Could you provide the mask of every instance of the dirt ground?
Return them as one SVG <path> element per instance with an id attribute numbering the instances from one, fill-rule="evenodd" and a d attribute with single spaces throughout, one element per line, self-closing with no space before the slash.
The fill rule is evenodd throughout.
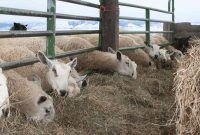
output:
<path id="1" fill-rule="evenodd" d="M 120 75 L 116 73 L 105 74 L 99 73 L 94 73 L 89 76 L 90 81 L 90 85 L 82 90 L 82 93 L 78 96 L 74 98 L 62 98 L 53 93 L 49 93 L 54 97 L 54 104 L 56 111 L 56 116 L 54 121 L 50 123 L 43 123 L 27 122 L 24 116 L 20 116 L 16 110 L 12 109 L 12 116 L 9 118 L 0 122 L 0 134 L 5 135 L 71 135 L 95 135 L 93 134 L 102 135 L 170 135 L 175 134 L 175 127 L 173 124 L 167 125 L 172 117 L 174 110 L 174 92 L 172 91 L 173 81 L 173 74 L 175 70 L 164 69 L 154 70 L 147 68 L 138 67 L 138 80 L 133 80 L 128 77 Z"/>

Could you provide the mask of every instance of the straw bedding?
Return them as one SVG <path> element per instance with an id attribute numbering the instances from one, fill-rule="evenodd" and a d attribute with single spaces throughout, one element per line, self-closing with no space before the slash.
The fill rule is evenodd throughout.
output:
<path id="1" fill-rule="evenodd" d="M 176 119 L 177 133 L 180 134 L 199 134 L 200 132 L 200 81 L 200 46 L 197 45 L 190 48 L 187 55 L 183 60 L 179 61 L 179 67 L 176 73 L 176 75 L 174 81 L 174 89 L 176 93 L 176 108 L 177 106 L 176 113 Z M 198 41 L 199 45 L 200 41 Z"/>

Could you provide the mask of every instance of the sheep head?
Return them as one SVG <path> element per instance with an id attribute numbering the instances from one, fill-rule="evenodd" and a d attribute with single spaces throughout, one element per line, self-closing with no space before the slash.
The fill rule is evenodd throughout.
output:
<path id="1" fill-rule="evenodd" d="M 117 69 L 116 69 L 118 73 L 121 73 L 119 74 L 130 76 L 135 79 L 137 78 L 137 64 L 133 61 L 131 61 L 128 57 L 124 55 L 119 51 L 116 52 L 111 48 L 109 46 L 108 50 L 109 52 L 114 54 L 116 55 L 117 63 Z"/>
<path id="2" fill-rule="evenodd" d="M 77 58 L 73 59 L 73 60 L 66 64 L 59 62 L 56 60 L 51 60 L 46 57 L 44 53 L 39 51 L 37 54 L 37 56 L 41 63 L 46 64 L 49 70 L 47 73 L 47 79 L 52 88 L 53 89 L 57 91 L 60 96 L 67 96 L 68 94 L 68 89 L 69 79 L 71 71 L 72 70 L 74 69 L 77 64 Z"/>

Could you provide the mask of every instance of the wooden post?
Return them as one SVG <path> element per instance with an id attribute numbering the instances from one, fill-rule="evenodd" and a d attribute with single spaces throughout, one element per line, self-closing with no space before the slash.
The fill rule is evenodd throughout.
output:
<path id="1" fill-rule="evenodd" d="M 100 40 L 101 41 L 100 44 L 101 47 L 100 47 L 102 51 L 107 51 L 109 46 L 110 47 L 114 49 L 114 50 L 118 50 L 119 46 L 119 9 L 118 0 L 100 0 L 100 10 L 101 22 L 100 27 L 101 31 Z"/>

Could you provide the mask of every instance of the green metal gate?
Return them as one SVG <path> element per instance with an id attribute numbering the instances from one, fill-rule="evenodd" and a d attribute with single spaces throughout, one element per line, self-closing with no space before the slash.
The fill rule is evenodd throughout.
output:
<path id="1" fill-rule="evenodd" d="M 65 35 L 86 34 L 95 34 L 99 33 L 100 35 L 100 41 L 103 40 L 101 34 L 101 21 L 102 21 L 100 17 L 78 16 L 56 13 L 56 0 L 47 0 L 47 12 L 44 12 L 28 10 L 12 8 L 0 7 L 0 14 L 9 15 L 29 16 L 36 17 L 43 17 L 47 18 L 47 31 L 8 31 L 0 32 L 0 38 L 21 37 L 47 36 L 47 45 L 46 52 L 50 59 L 51 58 L 59 58 L 78 54 L 96 50 L 100 49 L 101 42 L 100 42 L 98 47 L 95 47 L 87 49 L 83 49 L 67 52 L 66 52 L 59 54 L 55 54 L 55 36 L 58 35 Z M 146 39 L 147 43 L 150 43 L 150 34 L 153 33 L 173 33 L 173 31 L 150 31 L 150 22 L 167 22 L 174 23 L 174 0 L 172 0 L 172 11 L 170 11 L 171 7 L 171 0 L 169 0 L 168 5 L 168 11 L 166 11 L 149 7 L 147 7 L 131 4 L 123 3 L 119 2 L 119 5 L 124 6 L 136 8 L 145 9 L 146 11 L 146 18 L 142 18 L 124 17 L 122 16 L 118 18 L 120 19 L 135 20 L 145 21 L 146 23 L 146 31 L 137 31 L 121 32 L 118 34 L 146 34 Z M 63 19 L 87 20 L 94 21 L 99 21 L 100 26 L 100 30 L 77 30 L 57 31 L 55 30 L 56 24 L 56 18 Z M 9 69 L 27 65 L 32 64 L 39 61 L 35 58 L 30 58 L 32 59 L 27 59 L 11 62 L 2 63 L 1 62 L 0 67 L 4 69 Z M 172 21 L 154 20 L 150 18 L 150 11 L 155 11 L 173 15 L 172 16 Z M 61 1 L 76 4 L 90 7 L 99 9 L 100 11 L 100 5 L 92 3 L 79 0 L 59 0 Z M 144 46 L 145 45 L 141 45 L 141 46 L 125 48 L 120 48 L 120 50 L 128 50 L 132 49 L 143 48 Z M 167 43 L 170 44 L 172 43 Z"/>

